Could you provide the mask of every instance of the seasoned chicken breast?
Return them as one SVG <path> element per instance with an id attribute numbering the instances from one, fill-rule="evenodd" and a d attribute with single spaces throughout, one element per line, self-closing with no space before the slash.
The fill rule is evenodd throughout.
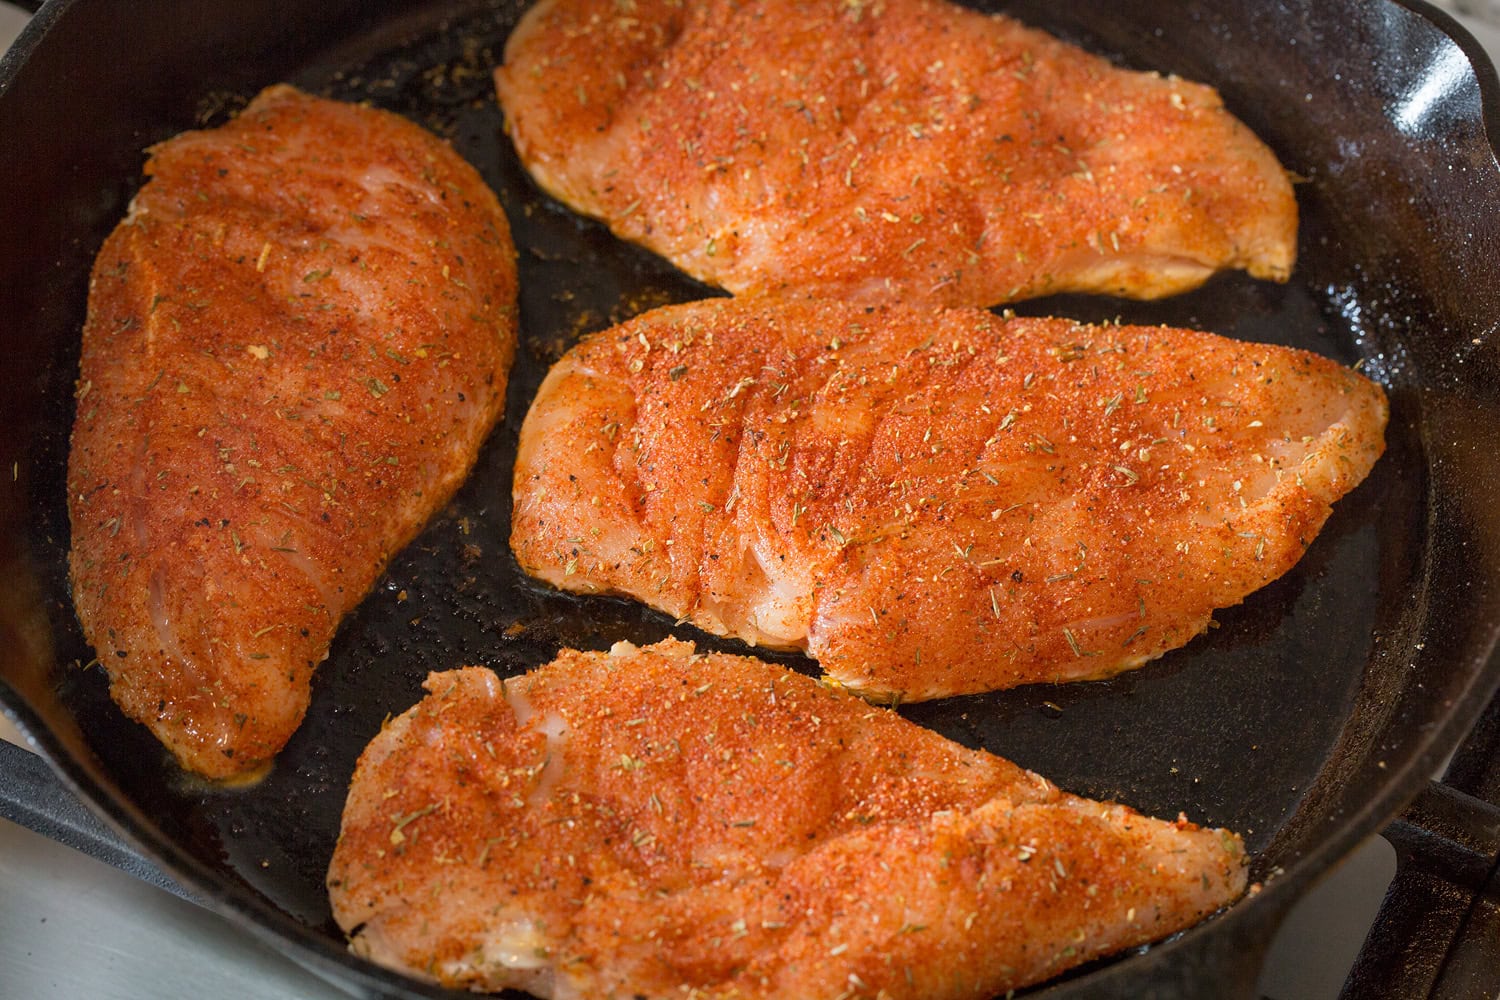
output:
<path id="1" fill-rule="evenodd" d="M 869 302 L 896 300 L 976 307 L 1068 290 L 1151 298 L 1192 289 L 1220 268 L 1242 268 L 1259 277 L 1285 280 L 1295 258 L 1297 210 L 1290 183 L 1273 153 L 1224 108 L 1214 89 L 1177 78 L 1127 71 L 1004 16 L 988 16 L 939 0 L 716 0 L 686 4 L 671 0 L 541 0 L 514 29 L 495 79 L 515 149 L 540 186 L 578 211 L 605 221 L 616 234 L 660 253 L 693 276 L 737 293 L 798 292 Z"/>
<path id="2" fill-rule="evenodd" d="M 772 647 L 805 650 L 837 681 L 875 698 L 925 699 L 1036 682 L 1098 678 L 1134 667 L 1186 642 L 1206 627 L 1214 609 L 1234 604 L 1292 567 L 1328 517 L 1331 503 L 1361 481 L 1383 448 L 1386 403 L 1380 387 L 1329 360 L 1292 349 L 1239 342 L 1180 329 L 1080 325 L 1066 320 L 1003 318 L 981 311 L 718 299 L 656 310 L 581 342 L 548 373 L 522 428 L 514 481 L 513 548 L 523 569 L 564 590 L 625 593 L 712 632 Z"/>
<path id="3" fill-rule="evenodd" d="M 964 747 L 807 678 L 747 657 L 695 654 L 692 644 L 669 640 L 642 649 L 620 642 L 608 654 L 567 651 L 538 671 L 502 682 L 481 667 L 431 674 L 428 698 L 384 727 L 356 767 L 328 880 L 334 915 L 358 954 L 446 986 L 493 990 L 515 986 L 557 1000 L 576 998 L 989 998 L 1100 956 L 1186 928 L 1243 893 L 1246 875 L 1241 839 L 1229 832 L 1142 817 L 1124 806 L 1081 799 L 1000 758 Z"/>
<path id="4" fill-rule="evenodd" d="M 338 622 L 366 593 L 391 557 L 454 492 L 499 414 L 515 342 L 516 267 L 507 223 L 493 194 L 449 146 L 396 115 L 310 97 L 280 85 L 264 92 L 229 125 L 176 137 L 151 149 L 147 182 L 97 256 L 91 281 L 68 475 L 72 541 L 70 564 L 76 610 L 124 712 L 149 726 L 185 768 L 213 777 L 226 777 L 266 761 L 286 742 L 306 710 L 312 668 L 325 657 Z"/>

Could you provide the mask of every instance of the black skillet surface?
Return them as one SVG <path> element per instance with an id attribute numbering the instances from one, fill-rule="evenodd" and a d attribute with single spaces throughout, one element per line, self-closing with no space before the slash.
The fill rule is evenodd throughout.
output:
<path id="1" fill-rule="evenodd" d="M 561 645 L 593 648 L 678 634 L 718 648 L 737 649 L 622 600 L 565 597 L 527 581 L 508 553 L 509 479 L 519 421 L 548 364 L 581 335 L 657 305 L 712 293 L 542 197 L 514 162 L 488 78 L 520 2 L 328 3 L 76 0 L 49 5 L 0 69 L 0 170 L 13 191 L 0 212 L 13 257 L 0 263 L 0 319 L 5 346 L 0 559 L 7 582 L 0 617 L 0 697 L 80 792 L 182 881 L 301 960 L 361 991 L 441 995 L 346 957 L 321 884 L 354 760 L 385 717 L 414 703 L 427 670 L 479 662 L 509 675 L 547 661 Z M 1040 687 L 905 707 L 907 717 L 1044 773 L 1069 790 L 1242 831 L 1268 889 L 1175 942 L 1088 969 L 1049 991 L 1227 995 L 1252 988 L 1261 945 L 1284 909 L 1315 874 L 1389 819 L 1458 741 L 1495 685 L 1500 459 L 1500 171 L 1483 126 L 1500 133 L 1493 70 L 1475 71 L 1431 8 L 1387 2 L 1058 4 L 1026 1 L 997 6 L 1126 65 L 1173 72 L 1214 84 L 1299 176 L 1303 224 L 1299 270 L 1285 287 L 1226 274 L 1194 294 L 1154 304 L 1072 297 L 1024 303 L 1018 312 L 1189 326 L 1310 349 L 1361 366 L 1391 392 L 1388 452 L 1368 481 L 1343 501 L 1303 561 L 1281 580 L 1217 617 L 1218 628 L 1148 667 L 1104 683 Z M 314 92 L 391 107 L 450 139 L 500 194 L 514 229 L 522 270 L 522 337 L 506 417 L 459 496 L 403 554 L 341 631 L 316 679 L 308 718 L 263 782 L 228 791 L 183 776 L 144 729 L 121 718 L 72 614 L 64 571 L 68 532 L 63 479 L 88 263 L 139 182 L 142 147 L 190 126 L 220 122 L 262 86 L 284 78 Z"/>

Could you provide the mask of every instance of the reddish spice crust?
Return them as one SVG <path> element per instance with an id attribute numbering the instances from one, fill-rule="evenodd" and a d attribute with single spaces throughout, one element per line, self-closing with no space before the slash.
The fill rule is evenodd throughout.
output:
<path id="1" fill-rule="evenodd" d="M 72 581 L 76 610 L 124 712 L 145 724 L 194 772 L 221 778 L 254 768 L 277 753 L 302 719 L 312 670 L 325 656 L 338 621 L 364 596 L 390 558 L 454 492 L 500 413 L 516 335 L 516 268 L 507 221 L 483 180 L 449 146 L 396 115 L 305 96 L 288 87 L 272 87 L 223 128 L 183 134 L 151 149 L 147 183 L 97 257 L 92 275 L 68 475 Z"/>
<path id="2" fill-rule="evenodd" d="M 774 646 L 807 649 L 831 676 L 871 696 L 921 699 L 1045 681 L 1106 677 L 1182 645 L 1207 626 L 1212 610 L 1235 603 L 1292 567 L 1328 517 L 1331 503 L 1359 483 L 1383 449 L 1386 402 L 1378 385 L 1311 353 L 1177 329 L 1111 326 L 899 306 L 864 308 L 819 301 L 712 300 L 653 311 L 584 341 L 561 360 L 541 387 L 523 428 L 514 484 L 513 549 L 526 570 L 568 590 L 623 592 L 715 632 Z"/>
<path id="3" fill-rule="evenodd" d="M 1214 89 L 1173 77 L 1128 71 L 1004 16 L 988 16 L 939 0 L 755 0 L 642 0 L 626 5 L 589 0 L 542 0 L 512 33 L 495 84 L 521 159 L 544 189 L 579 211 L 605 220 L 616 234 L 660 253 L 694 276 L 740 294 L 810 294 L 848 299 L 983 306 L 1067 290 L 1152 298 L 1194 288 L 1219 268 L 1243 268 L 1260 277 L 1285 280 L 1296 254 L 1297 208 L 1290 181 L 1271 150 L 1226 110 Z"/>

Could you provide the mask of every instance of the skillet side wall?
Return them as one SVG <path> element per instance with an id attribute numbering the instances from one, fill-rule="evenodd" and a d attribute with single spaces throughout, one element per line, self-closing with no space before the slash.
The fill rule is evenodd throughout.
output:
<path id="1" fill-rule="evenodd" d="M 52 28 L 27 63 L 0 75 L 0 162 L 12 189 L 0 212 L 13 254 L 0 265 L 0 319 L 5 346 L 0 474 L 0 556 L 8 584 L 0 608 L 0 695 L 88 798 L 181 876 L 253 929 L 329 973 L 371 990 L 418 989 L 347 958 L 328 922 L 321 880 L 352 760 L 386 713 L 411 704 L 425 670 L 481 661 L 509 674 L 546 660 L 561 642 L 598 649 L 618 637 L 646 641 L 669 633 L 671 623 L 622 601 L 566 599 L 526 583 L 506 549 L 509 467 L 520 417 L 548 363 L 577 336 L 653 305 L 711 293 L 542 200 L 516 166 L 482 93 L 421 74 L 423 58 L 476 68 L 485 53 L 428 41 L 449 13 L 461 22 L 482 4 L 71 2 L 39 15 Z M 231 795 L 173 777 L 154 741 L 115 712 L 83 644 L 67 597 L 62 479 L 89 264 L 138 183 L 143 146 L 230 110 L 265 84 L 287 78 L 350 100 L 368 97 L 448 134 L 503 195 L 523 257 L 523 341 L 506 419 L 456 504 L 392 565 L 387 581 L 350 620 L 318 679 L 310 720 L 263 787 Z M 1496 682 L 1489 660 L 1497 619 L 1500 368 L 1492 338 L 1500 321 L 1500 220 L 1494 152 L 1483 134 L 1479 89 L 1454 63 L 1456 48 L 1424 18 L 1393 3 L 1167 4 L 1130 1 L 1083 10 L 1023 1 L 1005 9 L 1129 65 L 1156 67 L 1218 84 L 1232 108 L 1287 158 L 1307 217 L 1295 284 L 1284 290 L 1228 276 L 1192 296 L 1154 305 L 1071 299 L 1027 303 L 1022 311 L 1191 325 L 1307 347 L 1365 365 L 1392 393 L 1391 451 L 1369 483 L 1343 504 L 1303 567 L 1222 618 L 1225 628 L 1136 675 L 1105 684 L 1039 689 L 909 709 L 911 717 L 1047 773 L 1075 792 L 1121 798 L 1149 811 L 1249 827 L 1263 867 L 1289 870 L 1260 900 L 1140 959 L 1087 971 L 1056 992 L 1123 982 L 1134 968 L 1192 983 L 1247 950 L 1307 879 L 1385 821 L 1457 741 Z M 1112 733 L 1133 744 L 1130 760 L 1107 762 Z M 1067 738 L 1102 724 L 1097 741 Z M 1260 729 L 1266 749 L 1246 752 Z M 1229 718 L 1245 691 L 1244 718 Z"/>

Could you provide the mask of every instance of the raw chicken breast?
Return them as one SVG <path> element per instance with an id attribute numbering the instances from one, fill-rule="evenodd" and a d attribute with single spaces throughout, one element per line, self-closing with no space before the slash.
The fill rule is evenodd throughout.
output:
<path id="1" fill-rule="evenodd" d="M 998 757 L 966 748 L 810 679 L 748 657 L 695 654 L 692 644 L 669 640 L 642 649 L 620 642 L 607 654 L 565 650 L 547 667 L 503 682 L 481 667 L 429 675 L 427 699 L 386 726 L 365 751 L 355 772 L 328 881 L 334 914 L 357 954 L 451 987 L 495 990 L 513 986 L 559 1000 L 578 998 L 989 998 L 1089 960 L 1185 928 L 1241 895 L 1246 879 L 1242 843 L 1231 832 L 1145 818 L 1124 806 L 1081 799 Z"/>
<path id="2" fill-rule="evenodd" d="M 1214 609 L 1233 604 L 1288 570 L 1316 535 L 1335 500 L 1362 480 L 1381 451 L 1387 409 L 1379 386 L 1314 354 L 1176 329 L 1080 325 L 1066 320 L 1001 318 L 982 311 L 719 299 L 655 310 L 580 343 L 549 372 L 522 427 L 514 484 L 513 548 L 524 570 L 568 591 L 625 593 L 710 631 L 773 647 L 805 650 L 835 679 L 873 698 L 926 699 L 1030 683 L 1102 677 L 1140 665 L 1203 631 Z"/>
<path id="3" fill-rule="evenodd" d="M 1297 209 L 1289 180 L 1272 152 L 1226 110 L 1214 89 L 1180 79 L 1124 70 L 1004 16 L 988 16 L 938 0 L 715 0 L 686 4 L 671 0 L 541 0 L 514 30 L 495 80 L 510 134 L 525 165 L 542 188 L 582 213 L 605 220 L 616 234 L 662 254 L 688 273 L 738 294 L 793 291 L 870 302 L 901 300 L 976 307 L 1068 290 L 1151 298 L 1193 289 L 1218 269 L 1241 268 L 1258 277 L 1285 280 L 1296 256 Z"/>
<path id="4" fill-rule="evenodd" d="M 148 725 L 186 768 L 211 777 L 227 777 L 267 761 L 288 739 L 307 709 L 311 671 L 325 657 L 338 622 L 366 593 L 392 556 L 454 492 L 500 413 L 515 341 L 516 267 L 507 221 L 480 176 L 444 143 L 396 115 L 310 97 L 282 85 L 265 91 L 228 126 L 175 137 L 151 149 L 147 182 L 97 256 L 92 276 L 68 476 L 74 601 L 86 635 L 109 674 L 114 698 L 129 716 Z"/>

